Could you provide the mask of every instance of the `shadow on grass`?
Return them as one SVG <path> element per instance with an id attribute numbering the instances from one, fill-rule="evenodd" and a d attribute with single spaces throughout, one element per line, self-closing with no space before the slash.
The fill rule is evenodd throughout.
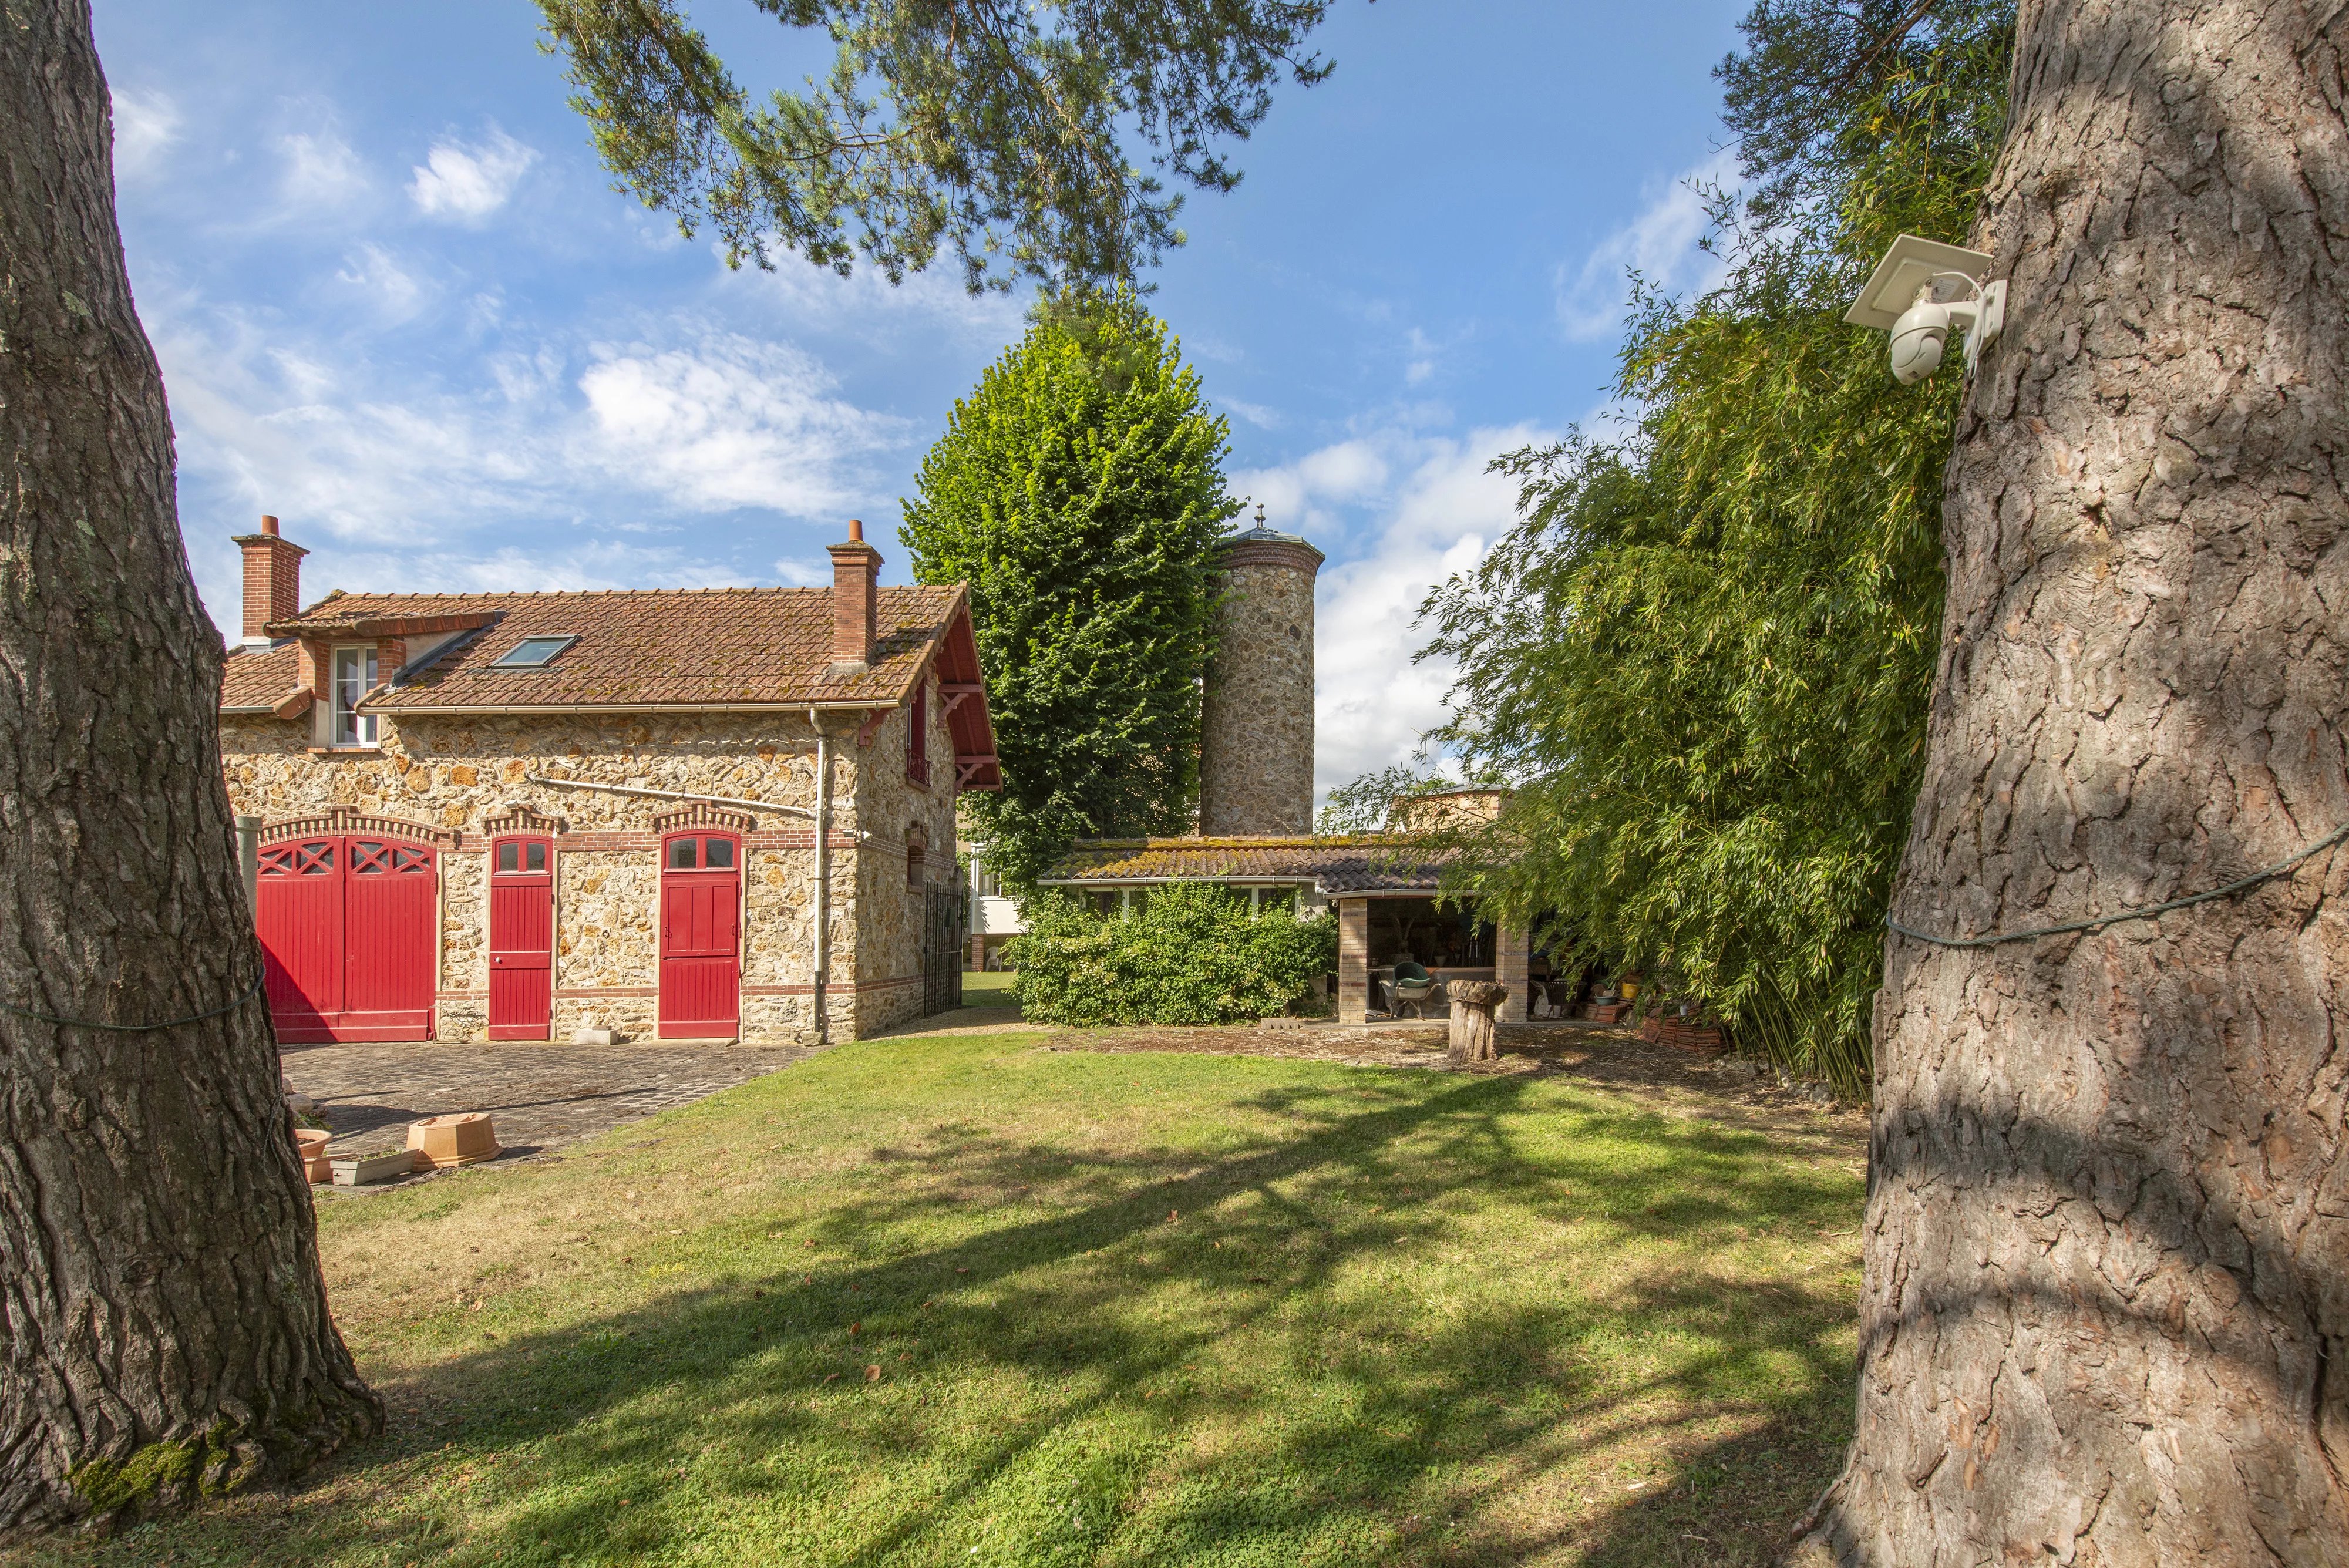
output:
<path id="1" fill-rule="evenodd" d="M 773 1262 L 557 1331 L 484 1340 L 387 1389 L 402 1416 L 393 1438 L 343 1460 L 343 1476 L 380 1476 L 400 1501 L 367 1510 L 295 1504 L 283 1544 L 310 1560 L 395 1560 L 411 1543 L 446 1563 L 628 1562 L 673 1552 L 785 1563 L 1506 1563 L 1572 1544 L 1605 1563 L 1744 1562 L 1671 1552 L 1783 1531 L 1832 1471 L 1848 1423 L 1848 1298 L 1795 1283 L 1733 1292 L 1681 1265 L 1583 1282 L 1550 1300 L 1481 1301 L 1430 1255 L 1464 1246 L 1459 1212 L 1497 1199 L 1554 1226 L 1597 1225 L 1614 1238 L 1729 1241 L 1757 1229 L 1847 1222 L 1849 1190 L 1785 1168 L 1754 1135 L 1593 1103 L 1561 1109 L 1588 1135 L 1532 1153 L 1508 1125 L 1529 1085 L 1508 1077 L 1396 1085 L 1367 1074 L 1344 1092 L 1284 1087 L 1243 1102 L 1289 1128 L 1220 1156 L 1165 1148 L 1114 1153 L 1011 1142 L 953 1123 L 933 1127 L 916 1148 L 874 1148 L 866 1188 L 779 1240 L 750 1215 L 719 1222 Z M 1689 1459 L 1681 1483 L 1651 1501 L 1616 1474 L 1580 1474 L 1618 1449 L 1663 1440 Z M 903 1233 L 987 1209 L 974 1234 L 946 1243 L 904 1244 Z M 1354 1264 L 1392 1267 L 1393 1288 L 1367 1288 Z M 1433 1311 L 1414 1290 L 1457 1293 Z"/>

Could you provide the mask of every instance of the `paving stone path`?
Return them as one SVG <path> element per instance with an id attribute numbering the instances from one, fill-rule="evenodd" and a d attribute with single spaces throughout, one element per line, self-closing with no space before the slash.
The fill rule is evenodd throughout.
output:
<path id="1" fill-rule="evenodd" d="M 654 1044 L 600 1047 L 528 1044 L 490 1045 L 402 1043 L 329 1044 L 287 1048 L 280 1055 L 286 1083 L 318 1101 L 335 1137 L 328 1148 L 334 1156 L 365 1154 L 405 1147 L 407 1124 L 434 1114 L 488 1111 L 508 1158 L 556 1148 L 668 1108 L 690 1103 L 815 1054 L 814 1048 L 783 1046 L 671 1047 Z"/>

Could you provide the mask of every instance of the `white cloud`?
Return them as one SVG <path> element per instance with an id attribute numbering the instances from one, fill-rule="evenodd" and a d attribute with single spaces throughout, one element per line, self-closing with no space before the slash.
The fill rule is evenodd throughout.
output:
<path id="1" fill-rule="evenodd" d="M 1386 483 L 1396 451 L 1410 443 L 1400 431 L 1390 430 L 1376 437 L 1353 439 L 1321 448 L 1291 463 L 1270 469 L 1241 471 L 1233 477 L 1228 489 L 1264 506 L 1268 525 L 1309 535 L 1326 549 L 1344 539 L 1353 529 L 1348 512 L 1353 504 L 1375 498 Z"/>
<path id="2" fill-rule="evenodd" d="M 679 548 L 589 538 L 554 551 L 526 551 L 508 546 L 480 555 L 440 550 L 423 555 L 349 549 L 327 545 L 305 564 L 305 586 L 316 582 L 315 593 L 336 582 L 419 592 L 542 592 L 653 587 L 709 587 L 739 585 L 741 574 L 729 563 L 698 558 Z"/>
<path id="3" fill-rule="evenodd" d="M 204 514 L 189 514 L 189 548 L 212 609 L 233 625 L 239 580 L 227 535 L 267 510 L 314 551 L 307 587 L 469 589 L 708 585 L 759 579 L 766 531 L 791 532 L 782 516 L 814 516 L 831 529 L 852 509 L 886 505 L 866 460 L 905 436 L 899 421 L 838 400 L 823 366 L 795 349 L 734 337 L 688 338 L 657 325 L 646 345 L 602 351 L 553 340 L 517 346 L 479 363 L 469 383 L 377 358 L 364 330 L 335 340 L 290 336 L 274 316 L 196 307 L 188 297 L 158 288 L 141 303 L 165 367 L 181 456 L 183 496 L 204 495 Z M 783 561 L 775 577 L 828 580 L 828 568 Z"/>
<path id="4" fill-rule="evenodd" d="M 425 164 L 415 167 L 408 191 L 417 208 L 426 215 L 470 223 L 483 219 L 505 203 L 523 174 L 540 156 L 535 151 L 493 127 L 487 141 L 470 145 L 448 138 L 433 144 Z"/>
<path id="5" fill-rule="evenodd" d="M 1240 475 L 1232 487 L 1266 500 L 1269 524 L 1305 535 L 1332 556 L 1319 575 L 1316 616 L 1317 794 L 1412 756 L 1423 733 L 1442 723 L 1452 670 L 1444 661 L 1413 662 L 1431 634 L 1412 625 L 1429 589 L 1453 573 L 1469 571 L 1515 520 L 1515 482 L 1485 472 L 1493 457 L 1552 437 L 1548 431 L 1520 425 L 1475 431 L 1464 438 L 1431 436 L 1395 427 L 1321 448 L 1288 464 Z"/>
<path id="6" fill-rule="evenodd" d="M 931 334 L 943 326 L 967 340 L 1005 343 L 1022 334 L 1030 292 L 970 294 L 959 282 L 951 255 L 945 254 L 929 268 L 893 286 L 878 269 L 861 261 L 848 278 L 812 264 L 776 244 L 771 272 L 748 265 L 724 274 L 720 288 L 781 307 L 794 326 L 853 326 L 863 334 L 883 325 Z M 710 254 L 722 257 L 723 246 L 712 245 Z"/>
<path id="7" fill-rule="evenodd" d="M 1699 247 L 1707 229 L 1702 192 L 1716 185 L 1733 184 L 1737 172 L 1735 154 L 1726 151 L 1674 178 L 1664 190 L 1651 192 L 1642 211 L 1594 248 L 1577 270 L 1561 265 L 1556 277 L 1557 315 L 1568 338 L 1599 341 L 1614 334 L 1622 321 L 1629 296 L 1628 274 L 1636 271 L 1651 284 L 1671 292 L 1702 293 L 1717 284 L 1723 273 L 1720 260 Z"/>
<path id="8" fill-rule="evenodd" d="M 397 261 L 383 246 L 370 242 L 362 244 L 347 255 L 344 265 L 336 274 L 337 281 L 359 292 L 380 317 L 388 322 L 409 320 L 429 300 L 430 291 L 426 284 Z"/>
<path id="9" fill-rule="evenodd" d="M 123 88 L 113 92 L 114 160 L 118 178 L 140 177 L 159 168 L 168 149 L 178 140 L 182 118 L 173 99 L 164 92 Z"/>
<path id="10" fill-rule="evenodd" d="M 340 206 L 365 193 L 369 182 L 364 167 L 353 150 L 331 128 L 313 133 L 294 133 L 280 138 L 277 145 L 285 161 L 279 187 L 290 215 L 298 215 L 302 208 L 321 205 Z"/>
<path id="11" fill-rule="evenodd" d="M 1275 409 L 1227 396 L 1218 396 L 1215 400 L 1217 407 L 1237 414 L 1259 429 L 1270 431 L 1279 428 L 1283 422 L 1282 416 Z"/>
<path id="12" fill-rule="evenodd" d="M 1416 386 L 1429 379 L 1435 371 L 1437 346 L 1418 327 L 1412 327 L 1408 333 L 1407 345 L 1409 358 L 1405 371 L 1406 385 Z"/>
<path id="13" fill-rule="evenodd" d="M 1429 589 L 1454 573 L 1472 570 L 1515 519 L 1515 483 L 1485 471 L 1495 455 L 1547 438 L 1543 431 L 1522 426 L 1473 431 L 1464 440 L 1413 441 L 1413 464 L 1379 505 L 1380 529 L 1369 554 L 1323 569 L 1317 597 L 1317 790 L 1323 791 L 1375 769 L 1404 761 L 1417 749 L 1421 735 L 1443 722 L 1452 671 L 1448 660 L 1412 661 L 1431 634 L 1412 625 Z"/>
<path id="14" fill-rule="evenodd" d="M 731 335 L 713 335 L 691 348 L 601 350 L 599 360 L 581 379 L 594 436 L 582 454 L 615 478 L 664 496 L 679 511 L 761 507 L 812 520 L 835 518 L 872 491 L 860 482 L 863 458 L 905 441 L 907 423 L 824 395 L 834 384 L 819 362 L 794 348 Z"/>

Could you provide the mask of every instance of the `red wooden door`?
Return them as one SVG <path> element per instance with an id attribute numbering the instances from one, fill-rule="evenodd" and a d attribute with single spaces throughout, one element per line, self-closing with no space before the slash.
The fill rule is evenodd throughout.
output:
<path id="1" fill-rule="evenodd" d="M 339 1040 L 414 1040 L 430 1037 L 437 950 L 437 866 L 434 849 L 401 840 L 347 838 L 345 885 L 345 974 L 343 1011 L 334 1034 Z"/>
<path id="2" fill-rule="evenodd" d="M 491 1039 L 544 1041 L 550 1037 L 554 903 L 550 842 L 542 838 L 500 840 L 492 846 L 490 898 L 490 975 L 489 1033 Z"/>
<path id="3" fill-rule="evenodd" d="M 341 1014 L 343 986 L 343 842 L 332 837 L 267 846 L 260 851 L 256 897 L 256 920 L 264 955 L 267 997 L 280 1040 L 291 1043 L 316 1043 L 334 1039 L 328 1020 Z"/>
<path id="4" fill-rule="evenodd" d="M 739 1033 L 739 938 L 740 898 L 739 842 L 731 836 L 697 833 L 673 836 L 663 843 L 658 1018 L 658 1035 L 667 1039 L 730 1037 Z"/>
<path id="5" fill-rule="evenodd" d="M 310 839 L 267 846 L 261 852 L 257 923 L 267 963 L 268 992 L 280 1039 L 288 1042 L 424 1039 L 431 1036 L 437 957 L 437 857 L 432 847 L 398 840 L 351 836 Z"/>

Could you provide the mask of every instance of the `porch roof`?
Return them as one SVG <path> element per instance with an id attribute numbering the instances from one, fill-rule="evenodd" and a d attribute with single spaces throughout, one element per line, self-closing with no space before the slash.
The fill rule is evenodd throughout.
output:
<path id="1" fill-rule="evenodd" d="M 1444 858 L 1404 834 L 1078 840 L 1039 885 L 1095 888 L 1155 885 L 1175 881 L 1304 883 L 1326 896 L 1433 893 L 1437 887 Z"/>

